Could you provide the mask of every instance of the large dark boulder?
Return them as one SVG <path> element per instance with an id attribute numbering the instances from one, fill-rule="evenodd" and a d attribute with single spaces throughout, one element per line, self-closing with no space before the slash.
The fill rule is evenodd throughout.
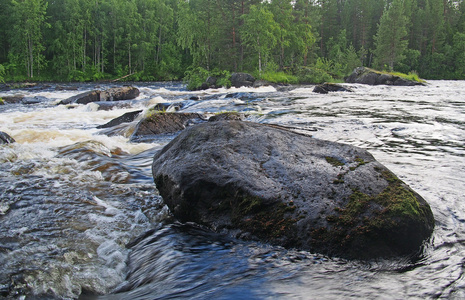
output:
<path id="1" fill-rule="evenodd" d="M 183 222 L 194 222 L 205 225 L 219 232 L 225 232 L 241 238 L 256 239 L 269 243 L 350 258 L 365 259 L 379 257 L 388 257 L 418 253 L 423 242 L 430 237 L 434 226 L 434 219 L 430 207 L 424 199 L 411 189 L 366 151 L 356 147 L 317 139 L 280 128 L 240 121 L 219 121 L 196 125 L 186 129 L 154 156 L 152 170 L 157 189 L 176 218 Z"/>
<path id="2" fill-rule="evenodd" d="M 15 141 L 11 136 L 4 132 L 0 131 L 0 144 L 7 144 L 14 143 Z"/>
<path id="3" fill-rule="evenodd" d="M 66 105 L 74 103 L 79 104 L 87 104 L 92 102 L 107 101 L 111 101 L 130 100 L 138 97 L 140 93 L 138 89 L 130 86 L 121 87 L 111 88 L 103 91 L 97 90 L 82 93 L 63 100 L 58 103 Z"/>
<path id="4" fill-rule="evenodd" d="M 346 83 L 356 83 L 372 85 L 384 85 L 407 86 L 424 85 L 424 83 L 399 77 L 394 75 L 373 70 L 369 68 L 363 67 L 357 67 L 345 80 Z"/>
<path id="5" fill-rule="evenodd" d="M 254 85 L 255 79 L 253 76 L 247 73 L 233 73 L 231 76 L 231 86 L 238 88 L 242 87 L 243 86 L 247 87 L 251 87 Z"/>

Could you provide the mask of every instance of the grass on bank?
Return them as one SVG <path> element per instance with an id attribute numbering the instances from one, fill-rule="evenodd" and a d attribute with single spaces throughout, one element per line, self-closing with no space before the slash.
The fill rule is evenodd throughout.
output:
<path id="1" fill-rule="evenodd" d="M 418 82 L 423 83 L 427 82 L 423 80 L 419 77 L 419 75 L 414 71 L 412 71 L 407 74 L 399 72 L 391 71 L 380 71 L 368 68 L 366 68 L 366 69 L 374 72 L 380 74 L 385 74 L 399 77 L 404 79 Z"/>
<path id="2" fill-rule="evenodd" d="M 294 75 L 288 74 L 284 72 L 272 72 L 268 71 L 261 74 L 261 76 L 257 76 L 261 79 L 272 83 L 295 84 L 299 83 L 298 77 Z"/>
<path id="3" fill-rule="evenodd" d="M 407 74 L 402 73 L 398 72 L 387 72 L 390 74 L 394 76 L 397 76 L 401 78 L 409 80 L 418 82 L 425 83 L 425 81 L 420 78 L 416 72 L 410 72 Z"/>

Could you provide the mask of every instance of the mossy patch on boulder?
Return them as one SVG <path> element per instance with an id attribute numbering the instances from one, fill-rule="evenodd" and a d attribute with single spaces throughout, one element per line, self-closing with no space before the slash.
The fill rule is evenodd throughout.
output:
<path id="1" fill-rule="evenodd" d="M 344 78 L 346 83 L 356 83 L 372 85 L 383 85 L 406 86 L 410 86 L 423 85 L 426 83 L 420 79 L 414 74 L 409 75 L 400 73 L 388 72 L 383 72 L 368 68 L 364 67 L 357 67 L 348 77 Z"/>

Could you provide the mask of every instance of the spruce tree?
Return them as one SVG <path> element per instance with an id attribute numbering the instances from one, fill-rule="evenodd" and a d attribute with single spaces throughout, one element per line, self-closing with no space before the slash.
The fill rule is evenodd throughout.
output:
<path id="1" fill-rule="evenodd" d="M 408 46 L 408 42 L 406 38 L 407 34 L 407 24 L 408 20 L 404 13 L 404 0 L 394 0 L 391 4 L 386 7 L 382 16 L 381 17 L 377 33 L 375 37 L 375 44 L 376 48 L 374 53 L 375 57 L 375 66 L 378 68 L 383 68 L 387 65 L 391 71 L 394 69 L 394 63 L 401 61 L 404 57 L 404 53 Z"/>

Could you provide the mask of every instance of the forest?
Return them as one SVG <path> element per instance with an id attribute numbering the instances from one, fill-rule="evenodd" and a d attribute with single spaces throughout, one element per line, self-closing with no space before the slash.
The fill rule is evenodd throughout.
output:
<path id="1" fill-rule="evenodd" d="M 465 5 L 464 1 L 435 0 L 171 0 L 2 0 L 0 6 L 0 81 L 44 80 L 55 81 L 99 81 L 124 77 L 125 80 L 148 81 L 179 80 L 209 74 L 228 74 L 232 72 L 249 72 L 260 78 L 278 81 L 307 82 L 315 83 L 342 78 L 358 66 L 416 74 L 425 79 L 465 79 Z"/>

